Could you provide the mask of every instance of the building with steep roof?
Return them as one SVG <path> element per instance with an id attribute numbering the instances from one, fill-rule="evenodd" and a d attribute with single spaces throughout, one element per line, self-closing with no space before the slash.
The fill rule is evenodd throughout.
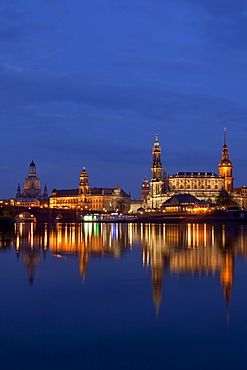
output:
<path id="1" fill-rule="evenodd" d="M 50 208 L 71 208 L 83 210 L 103 212 L 117 212 L 124 213 L 129 211 L 130 207 L 130 196 L 116 184 L 116 188 L 107 188 L 103 187 L 99 188 L 90 188 L 89 184 L 87 171 L 84 167 L 80 175 L 80 180 L 78 188 L 74 189 L 65 189 L 61 190 L 53 189 L 52 194 L 50 198 Z"/>

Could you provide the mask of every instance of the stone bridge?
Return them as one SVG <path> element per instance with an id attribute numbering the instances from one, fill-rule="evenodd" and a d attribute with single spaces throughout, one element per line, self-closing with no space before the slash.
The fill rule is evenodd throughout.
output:
<path id="1" fill-rule="evenodd" d="M 20 215 L 22 214 L 26 214 L 30 215 L 30 220 L 32 216 L 34 218 L 35 218 L 37 222 L 57 222 L 55 221 L 63 222 L 67 222 L 67 223 L 80 221 L 81 219 L 82 212 L 77 210 L 65 209 L 48 208 L 32 207 L 17 207 L 16 205 L 15 210 L 15 218 L 21 219 Z"/>

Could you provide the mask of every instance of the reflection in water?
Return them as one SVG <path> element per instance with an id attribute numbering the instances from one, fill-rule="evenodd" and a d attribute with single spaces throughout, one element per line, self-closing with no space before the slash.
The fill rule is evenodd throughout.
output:
<path id="1" fill-rule="evenodd" d="M 182 274 L 215 274 L 218 270 L 220 273 L 220 281 L 224 288 L 224 293 L 227 305 L 229 304 L 234 271 L 234 254 L 241 254 L 246 257 L 247 249 L 247 238 L 246 229 L 241 226 L 232 228 L 223 226 L 216 226 L 196 224 L 177 225 L 146 225 L 141 227 L 141 231 L 143 254 L 143 262 L 146 267 L 149 263 L 152 268 L 153 290 L 153 299 L 158 313 L 162 297 L 162 284 L 163 272 L 169 269 L 171 273 Z"/>
<path id="2" fill-rule="evenodd" d="M 167 271 L 176 274 L 214 274 L 219 273 L 224 292 L 225 299 L 228 307 L 229 303 L 234 276 L 234 255 L 247 256 L 247 228 L 242 225 L 227 226 L 223 225 L 189 224 L 101 224 L 94 223 L 74 224 L 38 225 L 34 223 L 18 223 L 16 227 L 16 255 L 22 254 L 23 262 L 27 269 L 30 283 L 34 280 L 35 270 L 40 261 L 40 254 L 46 255 L 48 248 L 51 252 L 52 256 L 61 257 L 77 256 L 81 275 L 84 281 L 87 272 L 89 258 L 95 256 L 112 256 L 119 259 L 125 250 L 129 250 L 134 246 L 141 246 L 143 265 L 152 269 L 153 297 L 157 315 L 162 299 L 162 283 L 163 277 Z"/>
<path id="3" fill-rule="evenodd" d="M 27 268 L 28 272 L 28 278 L 31 284 L 33 282 L 35 270 L 40 260 L 40 253 L 46 254 L 48 248 L 54 257 L 60 257 L 69 255 L 78 256 L 79 266 L 81 275 L 84 281 L 88 266 L 88 261 L 90 256 L 113 256 L 118 260 L 124 250 L 129 249 L 128 232 L 128 225 L 112 224 L 98 224 L 94 223 L 76 224 L 62 224 L 48 225 L 50 224 L 39 225 L 35 223 L 18 223 L 16 226 L 16 251 L 17 255 L 22 254 L 24 264 Z"/>

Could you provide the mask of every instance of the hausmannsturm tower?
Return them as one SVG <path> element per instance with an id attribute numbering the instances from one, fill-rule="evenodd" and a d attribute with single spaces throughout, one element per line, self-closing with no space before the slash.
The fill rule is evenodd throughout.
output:
<path id="1" fill-rule="evenodd" d="M 232 176 L 232 171 L 233 167 L 232 163 L 229 159 L 229 154 L 228 147 L 226 141 L 226 128 L 224 128 L 224 143 L 222 153 L 222 159 L 219 163 L 218 167 L 219 175 L 224 178 L 224 182 L 225 186 L 224 187 L 227 192 L 232 192 L 233 186 L 233 182 L 234 178 Z"/>

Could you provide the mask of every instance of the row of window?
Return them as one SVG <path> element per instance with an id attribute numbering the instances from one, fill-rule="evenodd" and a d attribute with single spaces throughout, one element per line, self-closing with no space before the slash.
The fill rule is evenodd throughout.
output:
<path id="1" fill-rule="evenodd" d="M 63 198 L 65 199 L 61 198 L 63 199 L 53 199 L 51 203 L 58 204 L 63 203 L 61 204 L 74 203 L 78 203 L 78 202 L 77 198 Z"/>
<path id="2" fill-rule="evenodd" d="M 193 185 L 195 186 L 190 186 L 190 184 L 187 185 L 189 186 L 185 186 L 181 185 L 178 187 L 174 185 L 170 188 L 173 190 L 175 190 L 179 188 L 180 189 L 195 189 L 193 190 L 201 189 L 218 190 L 218 186 L 216 185 L 211 187 L 210 185 L 206 186 L 202 185 L 201 186 Z"/>

